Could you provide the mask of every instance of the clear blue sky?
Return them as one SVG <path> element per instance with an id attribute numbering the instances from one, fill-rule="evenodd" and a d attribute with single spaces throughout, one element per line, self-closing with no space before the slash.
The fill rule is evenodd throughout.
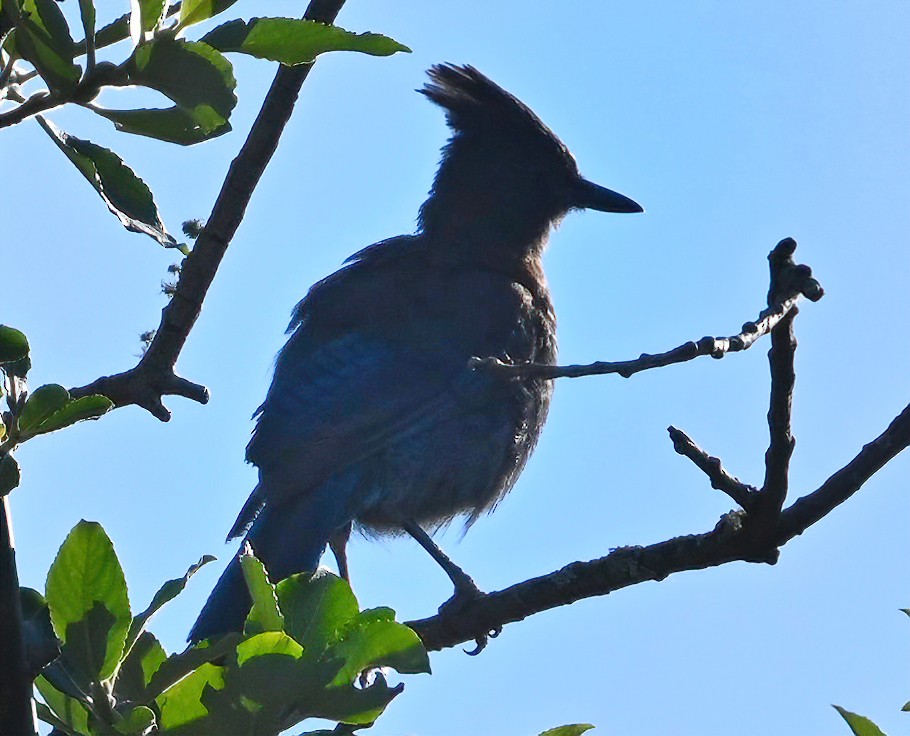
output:
<path id="1" fill-rule="evenodd" d="M 163 425 L 134 407 L 29 444 L 20 451 L 24 483 L 12 496 L 23 584 L 39 587 L 65 533 L 82 517 L 101 521 L 116 543 L 138 611 L 158 586 L 204 554 L 232 555 L 222 540 L 255 480 L 242 455 L 290 310 L 310 285 L 368 243 L 412 229 L 447 134 L 441 113 L 414 92 L 430 63 L 471 63 L 530 105 L 574 151 L 584 175 L 641 201 L 645 215 L 574 214 L 555 232 L 545 261 L 558 316 L 563 362 L 627 359 L 709 334 L 729 334 L 758 312 L 767 288 L 766 254 L 782 236 L 796 237 L 799 261 L 812 265 L 828 295 L 799 314 L 793 492 L 812 491 L 878 433 L 908 401 L 910 130 L 910 6 L 905 2 L 495 2 L 349 1 L 338 23 L 355 31 L 384 31 L 415 50 L 389 59 L 336 54 L 318 62 L 274 161 L 222 266 L 177 370 L 211 388 L 212 402 L 205 407 L 169 398 L 173 421 Z M 904 454 L 875 477 L 858 495 L 784 549 L 777 567 L 742 564 L 676 576 L 563 608 L 508 627 L 478 659 L 454 650 L 433 655 L 433 676 L 413 677 L 373 732 L 376 736 L 492 734 L 527 736 L 564 722 L 588 721 L 606 736 L 846 734 L 831 702 L 868 715 L 892 734 L 909 731 L 900 707 L 909 698 L 910 622 L 897 609 L 909 606 L 910 455 Z M 709 530 L 732 504 L 671 448 L 664 428 L 677 424 L 745 481 L 760 484 L 766 443 L 767 343 L 742 354 L 638 375 L 560 381 L 540 446 L 517 486 L 495 514 L 478 522 L 462 541 L 454 528 L 441 541 L 484 589 L 494 589 L 626 546 Z M 158 286 L 176 255 L 124 230 L 33 123 L 0 134 L 0 160 L 8 183 L 2 242 L 5 280 L 2 321 L 25 330 L 33 344 L 33 382 L 76 385 L 135 364 L 140 332 L 155 327 L 164 301 Z M 271 64 L 237 60 L 240 100 L 231 135 L 189 150 L 122 135 L 80 110 L 50 116 L 68 131 L 116 149 L 149 181 L 172 231 L 185 219 L 205 217 L 272 75 Z M 447 581 L 414 542 L 354 540 L 350 554 L 354 584 L 363 606 L 391 605 L 403 619 L 430 615 L 450 593 Z M 151 627 L 169 649 L 177 649 L 221 568 L 207 568 Z M 237 3 L 238 13 L 300 15 L 303 2 Z"/>

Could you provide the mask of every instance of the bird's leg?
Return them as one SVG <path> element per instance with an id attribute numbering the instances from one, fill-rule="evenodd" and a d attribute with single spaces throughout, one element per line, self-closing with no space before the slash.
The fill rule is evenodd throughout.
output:
<path id="1" fill-rule="evenodd" d="M 455 588 L 455 597 L 474 598 L 484 595 L 480 590 L 469 575 L 449 558 L 446 554 L 417 523 L 412 521 L 404 523 L 403 528 L 411 536 L 423 547 L 444 570 L 452 582 Z"/>
<path id="2" fill-rule="evenodd" d="M 403 525 L 404 530 L 422 546 L 444 570 L 452 582 L 455 588 L 454 596 L 440 607 L 440 613 L 445 609 L 456 608 L 470 600 L 478 598 L 484 595 L 467 573 L 450 559 L 445 553 L 416 522 L 411 521 Z M 476 647 L 472 650 L 464 650 L 468 655 L 475 656 L 481 652 L 487 645 L 489 638 L 495 638 L 502 630 L 498 628 L 479 636 L 475 639 Z"/>
<path id="3" fill-rule="evenodd" d="M 349 571 L 346 552 L 346 546 L 351 534 L 352 528 L 352 522 L 348 522 L 334 531 L 330 536 L 328 542 L 330 548 L 335 558 L 340 577 L 350 583 Z"/>

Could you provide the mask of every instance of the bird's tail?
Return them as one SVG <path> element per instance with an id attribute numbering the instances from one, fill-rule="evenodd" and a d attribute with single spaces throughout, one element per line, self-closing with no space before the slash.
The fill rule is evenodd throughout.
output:
<path id="1" fill-rule="evenodd" d="M 316 570 L 329 538 L 334 531 L 351 520 L 339 500 L 340 494 L 321 494 L 317 496 L 309 495 L 276 506 L 266 505 L 255 519 L 245 539 L 252 547 L 255 554 L 264 564 L 273 584 L 296 573 Z M 213 636 L 241 630 L 251 607 L 251 601 L 237 555 L 228 565 L 212 592 L 190 632 L 188 639 L 192 644 Z"/>

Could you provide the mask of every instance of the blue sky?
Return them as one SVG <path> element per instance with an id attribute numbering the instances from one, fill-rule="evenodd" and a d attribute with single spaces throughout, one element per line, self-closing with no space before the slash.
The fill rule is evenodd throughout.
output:
<path id="1" fill-rule="evenodd" d="M 585 176 L 642 202 L 645 215 L 571 214 L 554 234 L 545 261 L 558 317 L 562 362 L 627 359 L 709 334 L 731 334 L 760 310 L 767 287 L 767 252 L 784 236 L 798 239 L 797 259 L 812 266 L 828 295 L 799 314 L 792 492 L 811 492 L 881 431 L 908 401 L 906 320 L 910 310 L 910 196 L 909 5 L 899 1 L 873 3 L 577 2 L 348 2 L 338 22 L 351 30 L 385 32 L 415 50 L 386 60 L 338 53 L 317 63 L 273 163 L 260 184 L 177 369 L 211 389 L 208 407 L 170 398 L 173 421 L 163 425 L 134 407 L 27 445 L 19 452 L 24 481 L 12 497 L 23 584 L 40 588 L 58 545 L 79 517 L 100 520 L 114 540 L 138 611 L 159 585 L 207 552 L 226 560 L 235 551 L 221 542 L 256 478 L 242 454 L 292 307 L 311 283 L 337 268 L 347 255 L 382 238 L 412 230 L 447 134 L 441 113 L 415 92 L 432 62 L 471 63 L 526 102 L 571 147 Z M 910 455 L 905 453 L 820 524 L 786 546 L 776 567 L 740 564 L 676 576 L 556 610 L 508 627 L 478 659 L 454 650 L 433 655 L 433 676 L 413 677 L 373 731 L 378 735 L 533 734 L 561 723 L 587 721 L 613 736 L 848 732 L 829 703 L 867 714 L 890 733 L 907 732 L 909 622 L 897 609 L 908 605 Z M 626 380 L 613 376 L 559 381 L 541 444 L 516 487 L 493 516 L 480 520 L 462 540 L 456 527 L 440 540 L 483 588 L 491 590 L 629 545 L 709 530 L 732 504 L 671 448 L 664 429 L 679 425 L 744 481 L 760 484 L 767 431 L 767 342 L 743 354 L 654 371 Z M 2 238 L 6 278 L 3 321 L 27 332 L 34 352 L 32 382 L 76 385 L 135 364 L 139 333 L 156 326 L 164 301 L 158 287 L 175 255 L 123 229 L 34 124 L 23 124 L 0 135 L 0 158 L 16 203 L 8 202 Z M 270 64 L 236 59 L 240 99 L 231 135 L 188 150 L 122 135 L 82 110 L 51 115 L 62 128 L 116 149 L 147 180 L 172 231 L 185 219 L 205 217 L 273 73 Z M 355 540 L 350 551 L 354 588 L 364 606 L 391 605 L 403 619 L 427 616 L 450 594 L 447 581 L 414 542 Z M 219 563 L 201 572 L 185 594 L 155 619 L 152 629 L 176 650 L 219 572 Z M 300 15 L 302 3 L 237 3 L 240 14 Z"/>

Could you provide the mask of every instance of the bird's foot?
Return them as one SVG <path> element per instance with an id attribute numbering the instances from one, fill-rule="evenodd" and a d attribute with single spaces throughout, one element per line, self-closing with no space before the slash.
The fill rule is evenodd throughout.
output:
<path id="1" fill-rule="evenodd" d="M 450 571 L 450 577 L 455 587 L 452 597 L 442 604 L 439 609 L 440 614 L 459 616 L 464 611 L 475 601 L 487 595 L 474 583 L 472 578 L 459 568 L 455 568 L 455 571 Z M 491 638 L 496 638 L 501 632 L 501 627 L 498 627 L 475 638 L 475 647 L 470 650 L 462 650 L 470 656 L 476 656 L 484 650 Z"/>

